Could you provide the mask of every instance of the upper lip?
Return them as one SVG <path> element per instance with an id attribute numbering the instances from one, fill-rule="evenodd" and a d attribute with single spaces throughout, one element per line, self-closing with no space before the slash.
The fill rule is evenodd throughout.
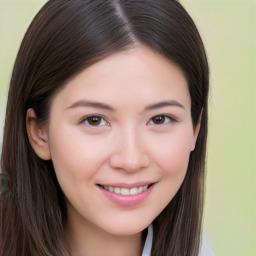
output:
<path id="1" fill-rule="evenodd" d="M 153 184 L 156 182 L 137 182 L 135 183 L 98 183 L 98 185 L 108 186 L 112 187 L 125 188 L 129 188 L 129 189 L 131 188 L 144 186 L 148 186 Z"/>

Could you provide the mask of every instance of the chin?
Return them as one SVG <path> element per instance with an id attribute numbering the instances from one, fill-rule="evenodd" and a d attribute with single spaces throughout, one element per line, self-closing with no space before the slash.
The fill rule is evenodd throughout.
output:
<path id="1" fill-rule="evenodd" d="M 139 226 L 138 224 L 134 222 L 133 224 L 131 223 L 126 223 L 128 224 L 122 223 L 116 223 L 110 227 L 106 227 L 105 230 L 113 235 L 118 236 L 130 236 L 141 233 L 144 230 L 152 223 L 141 223 Z"/>

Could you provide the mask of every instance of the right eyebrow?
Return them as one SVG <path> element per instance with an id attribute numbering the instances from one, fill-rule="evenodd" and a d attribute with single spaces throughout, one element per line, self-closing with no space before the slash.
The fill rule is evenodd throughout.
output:
<path id="1" fill-rule="evenodd" d="M 107 104 L 99 102 L 86 100 L 80 100 L 74 103 L 66 109 L 72 109 L 80 107 L 91 107 L 113 111 L 113 112 L 116 111 L 114 108 Z"/>
<path id="2" fill-rule="evenodd" d="M 178 107 L 184 109 L 186 108 L 182 105 L 182 104 L 175 100 L 171 100 L 167 101 L 164 101 L 160 102 L 150 105 L 145 108 L 146 111 L 151 110 L 152 110 L 165 107 L 172 106 Z"/>

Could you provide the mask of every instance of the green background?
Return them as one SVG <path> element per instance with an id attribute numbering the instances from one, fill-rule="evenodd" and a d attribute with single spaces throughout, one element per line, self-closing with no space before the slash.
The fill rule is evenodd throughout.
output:
<path id="1" fill-rule="evenodd" d="M 182 2 L 197 24 L 207 49 L 211 70 L 210 117 L 207 174 L 206 199 L 204 221 L 205 231 L 215 251 L 218 256 L 256 256 L 256 250 L 256 109 L 256 0 L 183 0 Z M 18 48 L 26 29 L 33 17 L 45 1 L 41 0 L 0 0 L 0 142 L 1 138 L 8 84 L 10 79 L 11 71 Z"/>

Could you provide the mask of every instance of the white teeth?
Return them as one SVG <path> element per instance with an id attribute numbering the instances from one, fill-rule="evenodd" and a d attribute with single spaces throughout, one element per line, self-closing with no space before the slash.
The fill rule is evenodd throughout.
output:
<path id="1" fill-rule="evenodd" d="M 102 187 L 106 190 L 117 194 L 126 195 L 136 195 L 143 192 L 144 190 L 145 192 L 148 188 L 148 184 L 147 186 L 134 187 L 129 189 L 130 188 L 123 188 L 107 186 L 103 185 L 104 186 L 100 186 Z"/>
<path id="2" fill-rule="evenodd" d="M 114 188 L 112 187 L 108 187 L 107 191 L 108 189 L 110 192 L 114 192 Z"/>
<path id="3" fill-rule="evenodd" d="M 119 188 L 115 188 L 114 191 L 114 193 L 119 194 L 121 194 L 121 189 Z"/>
<path id="4" fill-rule="evenodd" d="M 135 187 L 133 188 L 131 188 L 130 191 L 130 195 L 135 195 L 139 193 L 139 190 Z M 141 190 L 141 192 L 142 192 L 142 191 Z"/>
<path id="5" fill-rule="evenodd" d="M 129 189 L 127 188 L 122 188 L 121 190 L 121 194 L 124 195 L 129 195 Z"/>

